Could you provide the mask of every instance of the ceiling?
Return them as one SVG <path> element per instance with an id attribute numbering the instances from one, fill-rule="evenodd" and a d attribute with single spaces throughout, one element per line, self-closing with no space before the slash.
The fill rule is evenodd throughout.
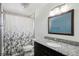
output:
<path id="1" fill-rule="evenodd" d="M 3 5 L 3 9 L 7 11 L 14 12 L 14 13 L 20 13 L 20 14 L 28 15 L 29 16 L 31 16 L 35 12 L 36 9 L 40 9 L 48 4 L 47 3 L 29 3 L 28 5 L 27 4 L 25 6 L 22 3 L 3 3 L 2 5 Z M 26 7 L 25 7 L 26 6 Z"/>

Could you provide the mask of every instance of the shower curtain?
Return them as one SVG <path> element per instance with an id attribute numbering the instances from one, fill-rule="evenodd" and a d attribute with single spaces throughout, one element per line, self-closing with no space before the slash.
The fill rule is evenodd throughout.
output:
<path id="1" fill-rule="evenodd" d="M 34 54 L 33 49 L 33 43 L 32 39 L 34 38 L 33 29 L 33 20 L 27 17 L 24 17 L 12 14 L 6 13 L 5 14 L 3 10 L 3 17 L 2 15 L 3 19 L 2 18 L 3 22 L 3 29 L 4 27 L 3 31 L 4 30 L 3 34 L 2 45 L 2 51 L 3 49 L 2 55 L 5 56 L 14 56 L 12 55 L 18 56 L 22 56 L 27 55 L 25 56 L 30 56 Z"/>

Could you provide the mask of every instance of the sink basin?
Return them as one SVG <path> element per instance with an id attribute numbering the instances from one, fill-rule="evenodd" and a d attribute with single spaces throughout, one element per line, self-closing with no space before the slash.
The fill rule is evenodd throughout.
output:
<path id="1" fill-rule="evenodd" d="M 57 44 L 58 43 L 48 42 L 47 45 L 53 47 L 61 47 L 61 45 Z"/>

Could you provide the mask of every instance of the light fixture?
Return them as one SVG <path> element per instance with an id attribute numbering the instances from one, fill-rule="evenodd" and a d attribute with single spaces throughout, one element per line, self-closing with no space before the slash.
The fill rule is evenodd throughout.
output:
<path id="1" fill-rule="evenodd" d="M 59 8 L 55 8 L 54 10 L 50 12 L 49 16 L 52 16 L 60 14 Z"/>
<path id="2" fill-rule="evenodd" d="M 25 8 L 27 8 L 28 7 L 30 3 L 21 3 L 21 5 Z"/>
<path id="3" fill-rule="evenodd" d="M 68 5 L 64 4 L 60 5 L 59 5 L 53 8 L 51 12 L 50 10 L 49 16 L 59 15 L 60 14 L 69 10 L 69 9 Z"/>
<path id="4" fill-rule="evenodd" d="M 70 8 L 69 9 L 68 5 L 64 4 L 66 5 L 61 6 L 61 7 L 60 11 L 63 12 L 67 12 Z"/>

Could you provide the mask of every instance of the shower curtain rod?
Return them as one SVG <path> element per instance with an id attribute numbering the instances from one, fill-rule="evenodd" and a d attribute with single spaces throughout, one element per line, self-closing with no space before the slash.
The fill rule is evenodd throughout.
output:
<path id="1" fill-rule="evenodd" d="M 2 13 L 7 14 L 15 15 L 23 17 L 27 17 L 32 19 L 32 17 L 31 16 L 33 15 L 28 16 L 26 15 L 20 14 L 22 13 L 17 13 L 4 10 L 0 12 L 2 15 Z"/>

